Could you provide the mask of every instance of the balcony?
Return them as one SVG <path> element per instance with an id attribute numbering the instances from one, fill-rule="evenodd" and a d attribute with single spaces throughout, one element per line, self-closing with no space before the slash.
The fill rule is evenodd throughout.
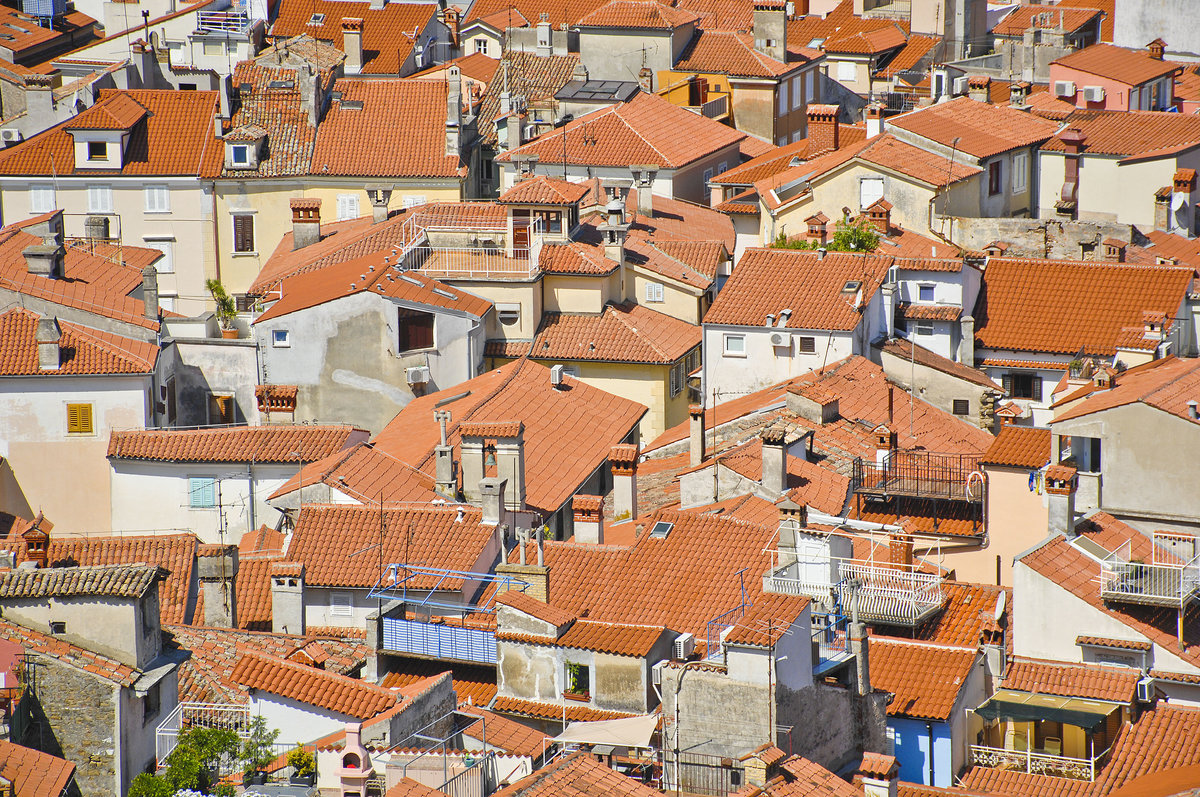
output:
<path id="1" fill-rule="evenodd" d="M 774 565 L 763 577 L 763 590 L 767 592 L 804 596 L 817 600 L 837 599 L 845 612 L 849 611 L 856 591 L 858 616 L 861 621 L 890 625 L 916 626 L 942 608 L 945 598 L 940 575 L 920 571 L 917 567 L 835 557 L 815 559 L 801 559 L 785 552 L 773 551 Z"/>
<path id="2" fill-rule="evenodd" d="M 495 665 L 498 657 L 494 631 L 462 627 L 452 624 L 452 620 L 441 623 L 430 623 L 384 616 L 382 633 L 384 650 L 438 659 L 450 659 L 460 661 Z"/>
<path id="3" fill-rule="evenodd" d="M 513 248 L 510 254 L 498 249 L 435 247 L 421 245 L 413 247 L 405 261 L 410 267 L 428 276 L 440 279 L 519 280 L 533 279 L 539 270 L 540 247 Z"/>
<path id="4" fill-rule="evenodd" d="M 951 454 L 916 450 L 897 450 L 888 453 L 879 464 L 858 459 L 854 460 L 851 481 L 852 490 L 857 494 L 883 499 L 895 496 L 945 499 L 977 503 L 983 501 L 983 476 L 976 477 L 980 455 Z"/>
<path id="5" fill-rule="evenodd" d="M 719 120 L 726 118 L 729 114 L 729 94 L 717 94 L 709 96 L 713 97 L 700 105 L 690 106 L 684 106 L 687 110 L 710 119 Z"/>
<path id="6" fill-rule="evenodd" d="M 1131 558 L 1131 544 L 1127 541 L 1101 561 L 1101 596 L 1103 600 L 1182 609 L 1200 593 L 1200 556 L 1194 556 L 1186 561 L 1167 555 L 1156 542 L 1153 547 L 1152 561 L 1148 563 Z M 1161 558 L 1172 561 L 1157 561 Z"/>
<path id="7" fill-rule="evenodd" d="M 970 763 L 975 765 L 1034 774 L 1088 781 L 1094 781 L 1098 770 L 1108 755 L 1108 750 L 1093 758 L 1076 758 L 1048 753 L 1044 751 L 1018 750 L 980 745 L 971 745 L 969 749 Z"/>
<path id="8" fill-rule="evenodd" d="M 243 13 L 215 11 L 211 12 L 200 12 L 197 16 L 197 33 L 240 33 L 246 31 L 250 26 L 251 22 L 248 16 Z"/>
<path id="9" fill-rule="evenodd" d="M 213 728 L 233 731 L 242 739 L 249 738 L 252 719 L 249 704 L 226 704 L 187 702 L 180 702 L 170 714 L 155 729 L 156 745 L 156 756 L 160 766 L 164 765 L 167 757 L 177 745 L 179 736 L 182 732 L 192 728 Z"/>

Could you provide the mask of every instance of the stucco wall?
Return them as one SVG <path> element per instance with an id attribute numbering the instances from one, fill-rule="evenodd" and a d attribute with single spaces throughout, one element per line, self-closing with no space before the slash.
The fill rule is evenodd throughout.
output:
<path id="1" fill-rule="evenodd" d="M 1193 151 L 1174 156 L 1120 165 L 1120 158 L 1086 154 L 1080 161 L 1077 201 L 1077 218 L 1082 221 L 1109 222 L 1137 225 L 1145 229 L 1154 229 L 1155 191 L 1170 184 L 1177 168 L 1200 168 L 1200 153 Z M 1064 180 L 1065 168 L 1063 154 L 1056 152 L 1041 152 L 1039 156 L 1039 182 L 1038 215 L 1044 218 L 1053 218 Z"/>
<path id="2" fill-rule="evenodd" d="M 1047 530 L 1046 496 L 1028 488 L 1029 475 L 1027 470 L 994 466 L 984 466 L 987 483 L 984 511 L 989 545 L 977 562 L 954 561 L 960 579 L 980 583 L 993 583 L 995 579 L 995 556 L 1000 557 L 1001 583 L 1006 586 L 1013 586 L 1013 560 L 1016 555 L 1030 548 L 1046 536 Z"/>
<path id="3" fill-rule="evenodd" d="M 578 39 L 580 61 L 587 68 L 589 80 L 605 80 L 637 82 L 639 70 L 645 65 L 656 76 L 660 70 L 670 69 L 673 59 L 672 35 L 670 31 L 643 29 L 591 28 L 580 28 Z M 690 38 L 690 25 L 676 33 L 684 43 Z M 652 90 L 658 89 L 659 85 L 653 85 Z"/>
<path id="4" fill-rule="evenodd" d="M 205 425 L 215 421 L 210 414 L 211 396 L 233 396 L 235 422 L 253 425 L 260 421 L 255 390 L 258 380 L 258 353 L 254 340 L 246 338 L 236 340 L 175 338 L 160 352 L 158 368 L 160 385 L 165 385 L 172 376 L 175 380 L 175 424 L 182 426 Z M 164 406 L 163 423 L 168 416 L 169 409 Z"/>
<path id="5" fill-rule="evenodd" d="M 700 325 L 702 319 L 704 303 L 703 295 L 698 289 L 685 287 L 650 271 L 631 267 L 626 270 L 626 287 L 624 298 L 634 301 L 656 311 L 693 324 Z M 648 302 L 646 288 L 648 283 L 661 284 L 663 301 Z"/>
<path id="6" fill-rule="evenodd" d="M 252 689 L 250 695 L 251 713 L 263 716 L 268 728 L 281 731 L 275 742 L 279 744 L 294 745 L 304 744 L 344 728 L 346 723 L 359 721 L 359 719 L 340 712 L 336 712 L 289 698 Z"/>
<path id="7" fill-rule="evenodd" d="M 887 377 L 902 386 L 911 389 L 918 398 L 948 413 L 953 413 L 955 400 L 967 400 L 969 404 L 968 414 L 959 418 L 977 426 L 981 426 L 980 413 L 981 397 L 988 392 L 987 388 L 899 356 L 887 351 L 880 351 L 881 364 Z M 997 385 L 995 392 L 1001 392 Z"/>

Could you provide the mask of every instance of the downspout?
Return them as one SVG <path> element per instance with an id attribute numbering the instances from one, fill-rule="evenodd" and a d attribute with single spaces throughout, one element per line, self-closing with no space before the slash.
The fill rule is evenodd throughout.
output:
<path id="1" fill-rule="evenodd" d="M 253 471 L 254 460 L 253 455 L 247 464 L 248 486 L 249 526 L 249 530 L 253 531 L 257 530 L 255 502 L 255 495 Z"/>
<path id="2" fill-rule="evenodd" d="M 217 216 L 217 208 L 216 189 L 215 180 L 210 184 L 211 192 L 211 213 L 213 232 L 214 258 L 215 270 L 215 277 L 218 281 L 222 281 L 219 230 L 219 224 Z"/>
<path id="3" fill-rule="evenodd" d="M 926 721 L 927 730 L 927 734 L 929 746 L 928 767 L 928 786 L 935 786 L 934 779 L 935 772 L 934 761 L 934 738 L 932 722 Z"/>

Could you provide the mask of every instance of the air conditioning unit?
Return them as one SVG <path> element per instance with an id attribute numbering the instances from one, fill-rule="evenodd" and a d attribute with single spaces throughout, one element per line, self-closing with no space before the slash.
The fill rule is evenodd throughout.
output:
<path id="1" fill-rule="evenodd" d="M 1148 703 L 1153 703 L 1155 692 L 1155 679 L 1147 677 L 1138 681 L 1136 689 L 1136 697 L 1139 702 Z"/>
<path id="2" fill-rule="evenodd" d="M 770 342 L 772 346 L 777 348 L 790 347 L 790 335 L 780 332 L 774 332 L 770 334 Z"/>
<path id="3" fill-rule="evenodd" d="M 1084 99 L 1088 102 L 1100 102 L 1104 100 L 1105 94 L 1105 89 L 1101 86 L 1087 86 L 1083 88 Z"/>
<path id="4" fill-rule="evenodd" d="M 1071 81 L 1054 81 L 1054 95 L 1057 97 L 1072 97 L 1076 92 L 1075 84 Z"/>
<path id="5" fill-rule="evenodd" d="M 952 85 L 953 94 L 957 95 L 961 95 L 966 93 L 968 89 L 968 79 L 966 76 L 954 77 Z"/>
<path id="6" fill-rule="evenodd" d="M 20 142 L 23 137 L 21 131 L 15 128 L 2 128 L 0 131 L 0 141 L 2 141 L 6 144 L 14 144 Z"/>
<path id="7" fill-rule="evenodd" d="M 430 378 L 430 369 L 426 366 L 412 367 L 406 369 L 406 376 L 408 384 L 424 384 L 429 382 Z"/>
<path id="8" fill-rule="evenodd" d="M 550 373 L 550 381 L 553 386 L 559 386 L 563 383 L 564 369 L 562 364 L 551 366 Z"/>
<path id="9" fill-rule="evenodd" d="M 678 660 L 686 660 L 693 654 L 695 647 L 694 635 L 690 633 L 684 633 L 675 639 L 674 644 L 674 658 Z"/>
<path id="10" fill-rule="evenodd" d="M 665 666 L 668 663 L 665 659 L 652 665 L 652 684 L 657 687 L 661 687 L 662 683 L 662 673 Z"/>

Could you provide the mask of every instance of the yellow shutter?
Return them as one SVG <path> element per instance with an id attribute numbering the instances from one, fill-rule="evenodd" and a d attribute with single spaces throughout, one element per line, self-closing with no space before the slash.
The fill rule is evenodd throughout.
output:
<path id="1" fill-rule="evenodd" d="M 68 434 L 93 434 L 92 404 L 67 404 L 68 428 Z"/>

